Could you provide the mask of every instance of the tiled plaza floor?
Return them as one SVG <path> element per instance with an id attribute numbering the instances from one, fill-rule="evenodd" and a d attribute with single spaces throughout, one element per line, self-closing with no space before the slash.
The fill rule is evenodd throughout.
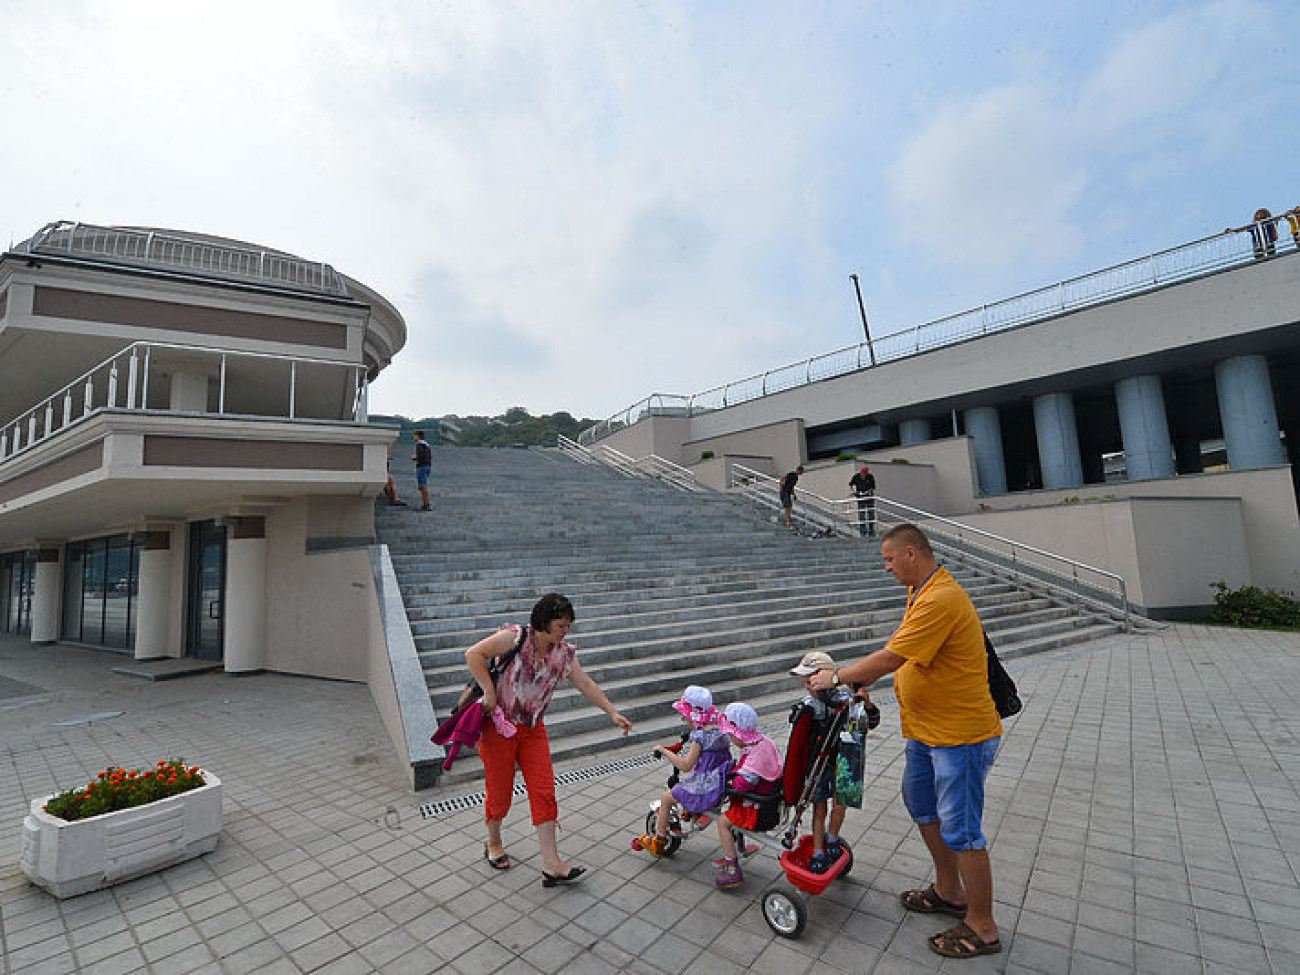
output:
<path id="1" fill-rule="evenodd" d="M 711 833 L 692 837 L 674 859 L 656 862 L 628 848 L 667 772 L 657 763 L 561 787 L 562 850 L 592 869 L 577 888 L 545 890 L 524 802 L 511 813 L 506 836 L 516 868 L 497 874 L 483 862 L 480 807 L 422 819 L 418 805 L 473 792 L 476 786 L 449 785 L 416 795 L 407 790 L 366 687 L 271 674 L 239 678 L 216 674 L 152 683 L 111 672 L 121 659 L 104 653 L 0 637 L 0 973 L 243 972 L 590 973 L 1016 972 L 1289 973 L 1300 970 L 1300 635 L 1175 626 L 1156 633 L 1009 663 L 1027 706 L 1011 723 L 988 787 L 987 816 L 1004 953 L 970 961 L 943 961 L 923 941 L 943 924 L 902 911 L 896 892 L 927 881 L 928 857 L 897 796 L 902 746 L 891 695 L 881 694 L 885 721 L 869 743 L 867 799 L 844 831 L 856 851 L 853 874 L 809 902 L 809 925 L 800 940 L 775 938 L 759 913 L 760 894 L 781 873 L 776 858 L 762 851 L 746 863 L 747 885 L 721 893 L 713 885 Z M 212 768 L 225 784 L 225 828 L 216 852 L 157 874 L 62 902 L 29 885 L 18 867 L 22 820 L 30 799 L 85 783 L 107 764 L 131 767 L 174 756 Z M 559 772 L 635 753 L 612 751 Z"/>

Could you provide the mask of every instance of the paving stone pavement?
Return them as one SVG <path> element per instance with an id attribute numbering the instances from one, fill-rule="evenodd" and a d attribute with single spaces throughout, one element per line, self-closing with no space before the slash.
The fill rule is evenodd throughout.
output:
<path id="1" fill-rule="evenodd" d="M 482 858 L 481 806 L 424 818 L 418 806 L 473 792 L 464 783 L 411 794 L 364 686 L 273 674 L 235 678 L 218 673 L 153 683 L 112 673 L 121 658 L 107 652 L 0 640 L 0 973 L 186 973 L 655 973 L 1138 972 L 1291 973 L 1300 954 L 1300 731 L 1300 635 L 1178 625 L 1158 632 L 1010 662 L 1027 707 L 1010 723 L 988 786 L 987 815 L 1003 954 L 948 962 L 928 951 L 923 939 L 942 924 L 901 910 L 896 892 L 928 881 L 928 859 L 898 797 L 902 745 L 891 695 L 881 694 L 885 720 L 869 741 L 867 798 L 845 827 L 856 856 L 852 874 L 809 902 L 809 925 L 798 941 L 775 937 L 760 915 L 760 893 L 781 874 L 776 858 L 764 851 L 747 861 L 745 887 L 722 893 L 713 888 L 713 835 L 692 836 L 673 859 L 656 862 L 628 848 L 667 772 L 654 763 L 561 786 L 562 851 L 591 870 L 578 887 L 545 891 L 539 884 L 540 859 L 523 800 L 513 809 L 505 832 L 515 869 L 492 872 Z M 29 884 L 18 867 L 22 819 L 31 798 L 83 784 L 109 763 L 130 767 L 174 756 L 212 768 L 225 783 L 224 830 L 216 852 L 156 874 L 62 902 Z M 641 753 L 612 749 L 608 755 L 556 767 L 558 773 Z"/>

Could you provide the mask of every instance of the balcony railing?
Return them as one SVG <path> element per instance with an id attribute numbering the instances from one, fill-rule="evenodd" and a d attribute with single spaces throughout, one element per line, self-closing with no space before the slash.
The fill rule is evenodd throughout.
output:
<path id="1" fill-rule="evenodd" d="M 0 427 L 0 464 L 103 411 L 310 421 L 367 423 L 368 389 L 365 366 L 338 362 L 157 343 L 134 343 Z M 186 373 L 200 382 L 202 404 L 193 403 L 175 387 Z"/>
<path id="2" fill-rule="evenodd" d="M 1041 321 L 1271 257 L 1256 256 L 1249 231 L 1218 234 L 967 311 L 873 340 L 850 346 L 691 395 L 651 394 L 624 410 L 582 431 L 577 440 L 587 446 L 650 415 L 691 416 L 724 408 L 825 379 L 833 378 L 990 334 Z M 1278 251 L 1296 251 L 1295 238 L 1277 241 Z"/>
<path id="3" fill-rule="evenodd" d="M 47 224 L 25 246 L 27 253 L 85 258 L 133 266 L 155 268 L 210 277 L 255 282 L 270 286 L 346 297 L 348 293 L 343 277 L 327 264 L 308 261 L 288 254 L 221 241 L 153 230 L 107 227 L 62 221 Z"/>

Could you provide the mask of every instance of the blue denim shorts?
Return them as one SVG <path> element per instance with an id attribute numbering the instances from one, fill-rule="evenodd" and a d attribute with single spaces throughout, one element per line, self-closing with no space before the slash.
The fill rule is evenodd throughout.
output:
<path id="1" fill-rule="evenodd" d="M 431 472 L 431 466 L 416 466 L 416 472 L 417 486 L 424 487 L 428 485 Z"/>
<path id="2" fill-rule="evenodd" d="M 978 850 L 986 848 L 986 839 L 982 831 L 985 780 L 996 756 L 1001 736 L 977 744 L 949 747 L 933 747 L 912 739 L 907 739 L 902 789 L 904 802 L 914 822 L 921 824 L 940 823 L 942 837 L 947 846 L 956 851 Z"/>

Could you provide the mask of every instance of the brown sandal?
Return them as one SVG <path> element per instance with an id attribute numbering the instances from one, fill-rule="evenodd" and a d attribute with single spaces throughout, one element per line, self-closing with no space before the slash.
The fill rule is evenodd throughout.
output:
<path id="1" fill-rule="evenodd" d="M 899 896 L 900 901 L 905 908 L 910 911 L 929 914 L 942 913 L 959 919 L 965 917 L 967 910 L 966 905 L 958 905 L 948 901 L 938 895 L 935 888 L 932 884 L 923 890 L 917 889 L 904 891 Z"/>
<path id="2" fill-rule="evenodd" d="M 1003 949 L 999 938 L 987 943 L 967 925 L 963 922 L 928 939 L 930 949 L 942 956 L 961 959 L 997 953 Z"/>

